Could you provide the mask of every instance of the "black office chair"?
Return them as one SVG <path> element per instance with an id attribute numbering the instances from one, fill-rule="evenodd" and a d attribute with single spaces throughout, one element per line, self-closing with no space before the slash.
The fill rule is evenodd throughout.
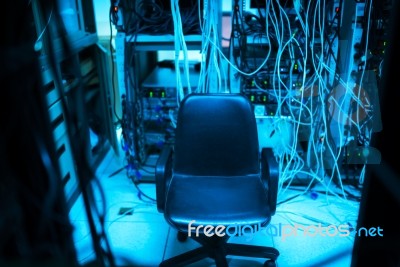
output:
<path id="1" fill-rule="evenodd" d="M 175 143 L 173 146 L 164 146 L 156 165 L 156 185 L 157 207 L 171 226 L 178 230 L 178 239 L 182 241 L 189 235 L 203 246 L 164 261 L 159 266 L 183 266 L 208 257 L 213 258 L 218 267 L 228 266 L 226 256 L 231 255 L 269 259 L 263 266 L 274 266 L 279 253 L 275 248 L 269 247 L 227 243 L 229 236 L 211 228 L 219 225 L 228 226 L 260 225 L 264 227 L 268 225 L 276 209 L 278 181 L 278 168 L 271 149 L 263 149 L 260 157 L 256 122 L 252 107 L 247 98 L 238 94 L 191 94 L 182 101 L 178 114 Z M 197 237 L 195 229 L 200 225 L 211 225 L 207 236 L 201 227 Z"/>

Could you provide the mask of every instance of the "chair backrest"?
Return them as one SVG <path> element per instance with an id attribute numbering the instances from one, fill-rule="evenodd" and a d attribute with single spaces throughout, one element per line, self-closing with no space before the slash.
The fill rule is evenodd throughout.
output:
<path id="1" fill-rule="evenodd" d="M 173 168 L 175 173 L 192 175 L 207 176 L 233 176 L 255 174 L 259 173 L 260 169 L 259 164 L 259 149 L 257 129 L 255 118 L 251 104 L 244 96 L 237 94 L 189 94 L 182 102 L 178 114 Z"/>

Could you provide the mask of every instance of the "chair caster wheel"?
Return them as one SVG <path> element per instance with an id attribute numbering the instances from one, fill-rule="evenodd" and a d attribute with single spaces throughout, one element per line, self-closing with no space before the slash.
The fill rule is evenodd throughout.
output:
<path id="1" fill-rule="evenodd" d="M 273 260 L 268 260 L 266 261 L 265 261 L 263 266 L 266 267 L 276 267 L 276 262 Z"/>
<path id="2" fill-rule="evenodd" d="M 186 233 L 182 232 L 179 232 L 178 230 L 177 237 L 177 238 L 179 242 L 183 242 L 187 240 L 188 236 Z"/>

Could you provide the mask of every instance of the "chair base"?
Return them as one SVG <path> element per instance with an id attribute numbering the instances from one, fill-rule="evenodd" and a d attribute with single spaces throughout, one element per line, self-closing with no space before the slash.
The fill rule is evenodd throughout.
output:
<path id="1" fill-rule="evenodd" d="M 272 247 L 265 247 L 261 246 L 237 244 L 227 243 L 229 237 L 219 237 L 215 236 L 211 237 L 201 236 L 197 237 L 193 235 L 191 238 L 200 243 L 202 247 L 197 248 L 166 260 L 161 263 L 159 267 L 173 266 L 175 267 L 188 265 L 206 258 L 210 258 L 214 259 L 217 267 L 228 267 L 226 256 L 237 256 L 261 258 L 270 259 L 265 262 L 264 266 L 275 266 L 275 262 L 279 255 L 279 251 Z"/>

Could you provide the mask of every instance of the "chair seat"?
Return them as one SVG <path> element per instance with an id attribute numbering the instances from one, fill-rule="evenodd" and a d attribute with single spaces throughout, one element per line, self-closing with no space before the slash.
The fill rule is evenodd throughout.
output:
<path id="1" fill-rule="evenodd" d="M 175 174 L 172 178 L 167 191 L 165 207 L 165 218 L 178 229 L 182 231 L 187 231 L 189 223 L 194 220 L 196 221 L 192 226 L 201 225 L 223 225 L 227 226 L 232 225 L 264 225 L 270 222 L 271 215 L 268 203 L 267 192 L 261 180 L 259 175 L 233 176 L 188 176 Z"/>

